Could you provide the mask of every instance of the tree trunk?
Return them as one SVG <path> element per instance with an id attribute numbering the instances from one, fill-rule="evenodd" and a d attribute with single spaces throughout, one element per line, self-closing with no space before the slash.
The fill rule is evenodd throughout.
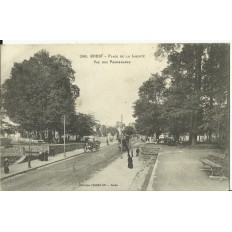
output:
<path id="1" fill-rule="evenodd" d="M 208 131 L 209 133 L 208 132 L 209 137 L 208 142 L 211 143 L 212 141 L 212 131 L 211 126 Z M 212 110 L 213 106 L 213 97 L 211 94 L 210 99 L 210 112 Z M 212 92 L 214 91 L 212 90 L 211 90 Z"/>
<path id="2" fill-rule="evenodd" d="M 193 138 L 192 133 L 190 133 L 189 138 L 189 144 L 193 143 L 192 142 L 192 136 Z"/>
<path id="3" fill-rule="evenodd" d="M 43 130 L 41 133 L 42 140 L 45 140 L 45 132 Z"/>
<path id="4" fill-rule="evenodd" d="M 194 89 L 194 93 L 200 101 L 200 98 L 200 96 L 199 96 L 201 88 L 202 70 L 202 60 L 203 48 L 204 48 L 202 44 L 198 44 L 200 45 L 194 45 L 196 46 L 195 59 L 195 74 Z M 191 141 L 190 141 L 193 146 L 196 145 L 198 130 L 198 120 L 199 110 L 200 109 L 196 109 L 193 113 L 191 123 L 191 129 L 192 137 Z M 198 105 L 197 105 L 197 108 L 200 106 Z M 199 100 L 199 104 L 200 102 Z"/>
<path id="5" fill-rule="evenodd" d="M 36 139 L 39 140 L 40 139 L 39 136 L 38 129 L 36 132 Z"/>
<path id="6" fill-rule="evenodd" d="M 178 133 L 174 135 L 174 139 L 175 141 L 179 141 L 180 137 L 180 134 Z"/>
<path id="7" fill-rule="evenodd" d="M 61 133 L 62 132 L 58 131 L 59 139 L 59 143 L 61 143 L 62 142 Z"/>
<path id="8" fill-rule="evenodd" d="M 209 129 L 208 134 L 208 142 L 211 143 L 212 141 L 212 129 Z"/>
<path id="9" fill-rule="evenodd" d="M 52 131 L 50 130 L 48 130 L 48 139 L 49 143 L 51 143 L 53 138 Z"/>
<path id="10" fill-rule="evenodd" d="M 192 125 L 191 130 L 191 137 L 190 144 L 193 146 L 195 146 L 197 141 L 198 123 L 196 117 L 197 119 L 196 115 L 193 115 L 192 118 L 192 122 L 191 127 Z"/>
<path id="11" fill-rule="evenodd" d="M 192 136 L 192 140 L 191 145 L 194 146 L 196 145 L 197 139 L 197 135 L 196 134 Z"/>
<path id="12" fill-rule="evenodd" d="M 158 131 L 156 134 L 156 139 L 158 143 L 159 141 L 159 137 L 160 133 Z"/>

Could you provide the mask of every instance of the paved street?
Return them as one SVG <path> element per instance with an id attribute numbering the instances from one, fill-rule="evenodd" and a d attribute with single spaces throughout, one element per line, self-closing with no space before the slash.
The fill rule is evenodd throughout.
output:
<path id="1" fill-rule="evenodd" d="M 97 152 L 89 152 L 79 156 L 74 157 L 52 165 L 43 167 L 34 171 L 32 171 L 19 175 L 2 180 L 1 185 L 2 190 L 72 190 L 77 188 L 81 183 L 90 178 L 97 172 L 101 170 L 107 166 L 119 157 L 119 153 L 117 143 L 101 150 Z"/>

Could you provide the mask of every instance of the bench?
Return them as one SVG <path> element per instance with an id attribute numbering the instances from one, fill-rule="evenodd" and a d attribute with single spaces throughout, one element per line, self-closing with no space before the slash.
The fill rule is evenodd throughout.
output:
<path id="1" fill-rule="evenodd" d="M 222 163 L 223 159 L 219 158 L 214 156 L 214 159 L 213 161 L 212 158 L 213 156 L 208 156 L 208 157 L 200 159 L 200 163 L 201 161 L 203 165 L 203 169 L 206 170 L 210 170 L 211 172 L 211 176 L 217 176 L 222 175 L 223 177 L 223 174 L 224 176 Z M 219 161 L 219 162 L 216 161 L 220 160 Z"/>

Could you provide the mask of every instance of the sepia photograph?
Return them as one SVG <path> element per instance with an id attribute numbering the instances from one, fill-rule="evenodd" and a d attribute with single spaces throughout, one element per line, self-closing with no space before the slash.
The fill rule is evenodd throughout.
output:
<path id="1" fill-rule="evenodd" d="M 230 43 L 137 43 L 85 44 L 44 44 L 0 45 L 1 71 L 1 108 L 0 155 L 1 160 L 0 191 L 230 191 Z"/>

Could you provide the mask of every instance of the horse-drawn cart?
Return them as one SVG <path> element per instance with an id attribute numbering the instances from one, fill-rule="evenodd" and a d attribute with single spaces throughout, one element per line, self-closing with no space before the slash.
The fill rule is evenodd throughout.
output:
<path id="1" fill-rule="evenodd" d="M 86 143 L 84 147 L 84 151 L 86 152 L 90 151 L 93 152 L 91 151 L 96 151 L 100 149 L 100 141 L 90 141 L 86 142 Z"/>

